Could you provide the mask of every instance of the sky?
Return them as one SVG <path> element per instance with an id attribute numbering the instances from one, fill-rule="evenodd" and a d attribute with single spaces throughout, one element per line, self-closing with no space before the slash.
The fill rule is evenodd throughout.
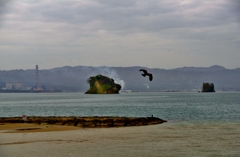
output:
<path id="1" fill-rule="evenodd" d="M 141 66 L 151 68 L 170 69 L 187 66 L 188 67 L 208 67 L 214 65 L 221 65 L 228 69 L 240 68 L 240 0 L 146 0 L 123 0 L 119 1 L 109 0 L 0 0 L 0 70 L 27 69 L 35 69 L 35 65 L 39 65 L 39 69 L 49 69 L 57 67 L 70 66 L 109 66 L 118 67 Z"/>

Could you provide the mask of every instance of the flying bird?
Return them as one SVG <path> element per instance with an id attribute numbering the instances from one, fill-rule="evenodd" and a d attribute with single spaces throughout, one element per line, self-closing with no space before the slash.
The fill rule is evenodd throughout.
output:
<path id="1" fill-rule="evenodd" d="M 143 77 L 148 76 L 149 76 L 149 80 L 152 81 L 153 77 L 153 75 L 152 74 L 147 72 L 147 70 L 143 69 L 138 70 L 143 72 L 142 76 L 145 76 Z"/>

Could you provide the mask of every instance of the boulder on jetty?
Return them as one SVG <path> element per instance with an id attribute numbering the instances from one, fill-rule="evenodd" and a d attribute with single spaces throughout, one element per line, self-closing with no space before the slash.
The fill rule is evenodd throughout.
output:
<path id="1" fill-rule="evenodd" d="M 214 85 L 213 83 L 203 83 L 202 90 L 201 92 L 215 92 Z"/>
<path id="2" fill-rule="evenodd" d="M 121 85 L 114 83 L 114 80 L 111 78 L 109 78 L 105 76 L 98 74 L 100 75 L 90 77 L 87 81 L 89 83 L 90 87 L 90 89 L 86 92 L 84 93 L 87 94 L 119 94 L 119 92 L 121 89 Z"/>
<path id="3" fill-rule="evenodd" d="M 54 117 L 56 116 L 42 117 L 31 116 L 26 119 L 28 120 L 23 120 L 22 117 L 0 117 L 0 123 L 32 123 L 36 124 L 61 125 L 75 126 L 79 127 L 88 128 L 93 128 L 112 127 L 117 127 L 134 126 L 151 125 L 156 124 L 160 124 L 168 121 L 166 121 L 156 117 L 141 117 L 137 118 L 133 117 L 94 117 Z"/>

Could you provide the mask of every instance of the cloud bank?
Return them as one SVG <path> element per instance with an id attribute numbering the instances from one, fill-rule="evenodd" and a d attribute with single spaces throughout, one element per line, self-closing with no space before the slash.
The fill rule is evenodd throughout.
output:
<path id="1" fill-rule="evenodd" d="M 25 0 L 15 0 L 9 1 L 5 0 L 0 2 L 0 70 L 17 69 L 29 69 L 34 68 L 37 63 L 43 68 L 50 68 L 68 65 L 73 66 L 81 65 L 98 66 L 133 66 L 137 65 L 158 68 L 172 68 L 184 66 L 209 66 L 217 64 L 230 68 L 240 67 L 239 61 L 240 55 L 239 51 L 240 47 L 240 10 L 240 2 L 236 0 L 231 1 L 221 0 L 216 1 L 212 0 L 192 1 L 194 0 L 165 0 L 161 1 L 153 0 L 148 1 L 142 0 L 126 0 L 122 1 L 100 0 L 70 0 L 66 1 L 50 0 L 35 1 Z"/>

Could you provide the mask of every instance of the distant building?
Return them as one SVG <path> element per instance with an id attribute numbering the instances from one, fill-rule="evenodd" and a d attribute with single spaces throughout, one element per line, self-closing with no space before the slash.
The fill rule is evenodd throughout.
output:
<path id="1" fill-rule="evenodd" d="M 6 89 L 22 89 L 24 86 L 21 82 L 6 82 Z"/>
<path id="2" fill-rule="evenodd" d="M 21 83 L 23 82 L 19 82 L 15 81 L 17 82 L 6 82 L 6 87 L 2 88 L 2 90 L 29 90 L 32 88 L 23 84 Z"/>

